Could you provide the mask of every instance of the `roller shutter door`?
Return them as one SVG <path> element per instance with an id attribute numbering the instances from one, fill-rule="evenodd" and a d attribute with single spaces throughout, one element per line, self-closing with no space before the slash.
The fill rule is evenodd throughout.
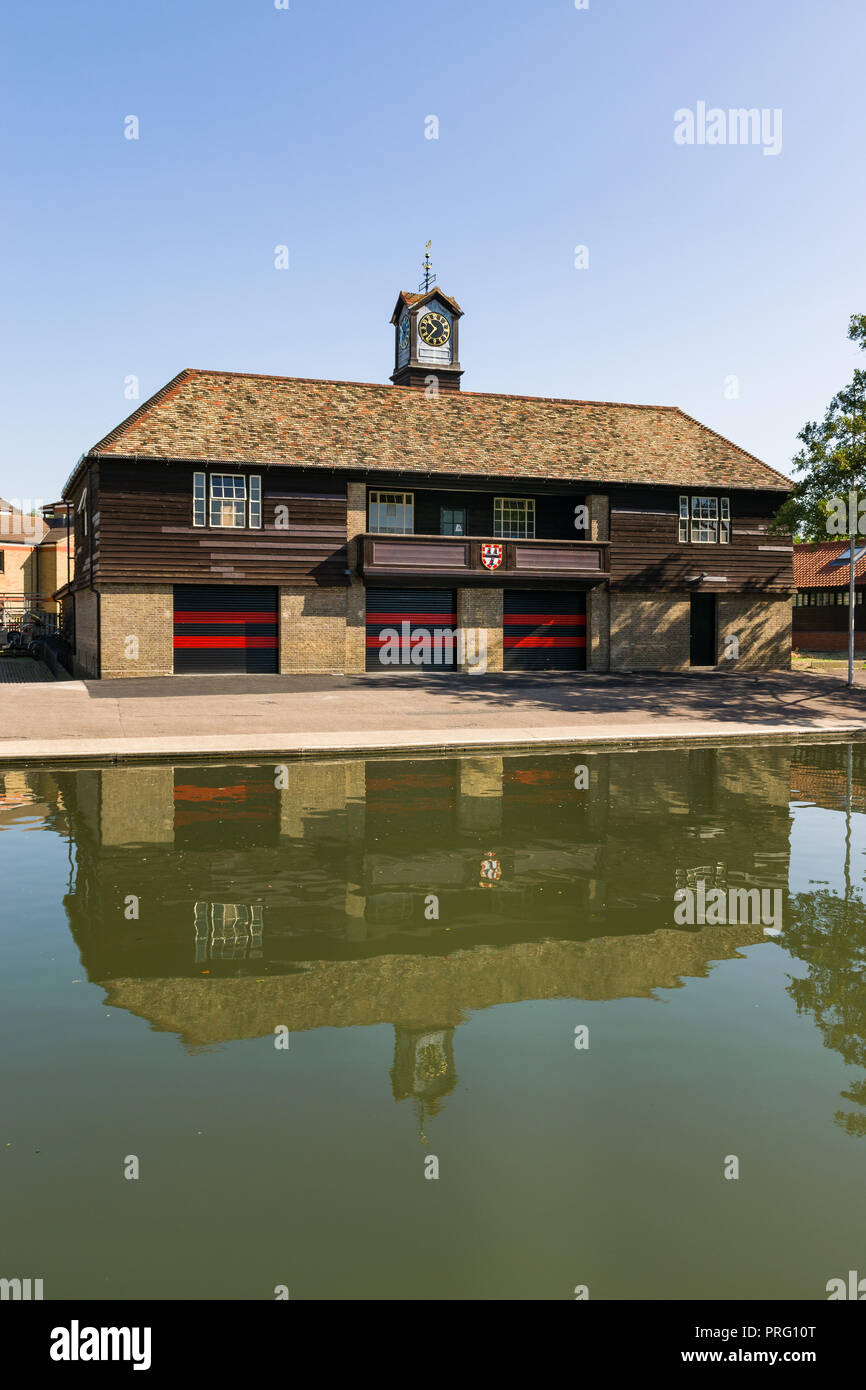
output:
<path id="1" fill-rule="evenodd" d="M 277 588 L 273 586 L 204 586 L 180 585 L 174 587 L 174 669 L 176 674 L 203 673 L 276 673 L 278 669 L 279 621 Z"/>
<path id="2" fill-rule="evenodd" d="M 505 670 L 586 669 L 586 594 L 581 592 L 531 591 L 506 590 L 504 596 L 503 662 Z"/>
<path id="3" fill-rule="evenodd" d="M 423 669 L 456 669 L 456 643 L 447 636 L 457 630 L 456 590 L 432 589 L 368 590 L 366 598 L 366 670 L 371 671 L 401 671 Z"/>

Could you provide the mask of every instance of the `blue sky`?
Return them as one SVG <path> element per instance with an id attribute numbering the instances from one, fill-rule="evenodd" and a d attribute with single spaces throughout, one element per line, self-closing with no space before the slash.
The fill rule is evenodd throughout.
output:
<path id="1" fill-rule="evenodd" d="M 462 304 L 461 349 L 465 389 L 678 405 L 775 466 L 787 470 L 799 429 L 851 375 L 858 353 L 845 337 L 849 314 L 865 310 L 866 208 L 862 55 L 866 48 L 866 8 L 860 0 L 657 0 L 592 0 L 580 11 L 571 0 L 440 0 L 434 5 L 395 0 L 292 0 L 285 11 L 269 0 L 88 0 L 84 6 L 45 0 L 7 11 L 1 78 L 5 174 L 1 496 L 54 498 L 79 455 L 135 408 L 124 382 L 135 375 L 142 400 L 186 366 L 385 382 L 392 367 L 391 311 L 399 288 L 416 288 L 427 238 L 441 286 Z M 674 112 L 706 106 L 782 110 L 782 152 L 766 156 L 760 145 L 674 143 Z M 289 246 L 289 269 L 273 267 L 277 245 Z M 123 136 L 130 114 L 140 121 L 138 141 Z M 577 245 L 589 249 L 589 268 L 574 268 Z M 429 115 L 439 118 L 439 139 L 424 138 Z"/>

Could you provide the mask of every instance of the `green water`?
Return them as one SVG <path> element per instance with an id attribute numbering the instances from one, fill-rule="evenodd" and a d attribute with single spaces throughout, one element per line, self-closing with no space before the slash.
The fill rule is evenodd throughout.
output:
<path id="1" fill-rule="evenodd" d="M 866 909 L 866 748 L 831 744 L 553 756 L 8 772 L 0 780 L 2 1094 L 0 1098 L 0 1277 L 43 1278 L 45 1298 L 271 1299 L 282 1285 L 293 1298 L 572 1299 L 579 1285 L 594 1299 L 824 1299 L 827 1280 L 866 1268 Z M 677 923 L 678 889 L 731 899 L 731 889 L 761 889 L 781 907 L 778 922 Z"/>

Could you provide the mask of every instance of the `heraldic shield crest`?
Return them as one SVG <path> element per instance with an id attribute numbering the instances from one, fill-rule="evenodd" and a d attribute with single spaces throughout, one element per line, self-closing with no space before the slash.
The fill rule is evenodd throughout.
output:
<path id="1" fill-rule="evenodd" d="M 489 570 L 496 570 L 502 564 L 503 556 L 503 548 L 501 544 L 488 543 L 482 544 L 481 551 L 481 556 L 482 564 Z"/>

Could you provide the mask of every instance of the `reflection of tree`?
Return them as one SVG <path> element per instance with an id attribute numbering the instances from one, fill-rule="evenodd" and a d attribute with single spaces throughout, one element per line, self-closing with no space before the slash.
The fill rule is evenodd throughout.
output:
<path id="1" fill-rule="evenodd" d="M 811 893 L 798 894 L 789 900 L 789 922 L 781 942 L 796 956 L 807 964 L 810 973 L 804 978 L 791 980 L 788 988 L 799 1013 L 807 1010 L 812 1013 L 826 1045 L 840 1053 L 846 1064 L 866 1068 L 866 906 L 858 895 L 850 894 L 847 901 L 823 889 Z M 835 1114 L 835 1122 L 850 1135 L 866 1135 L 866 1113 L 840 1111 Z M 855 1081 L 848 1090 L 841 1093 L 844 1098 L 866 1109 L 866 1079 Z"/>

